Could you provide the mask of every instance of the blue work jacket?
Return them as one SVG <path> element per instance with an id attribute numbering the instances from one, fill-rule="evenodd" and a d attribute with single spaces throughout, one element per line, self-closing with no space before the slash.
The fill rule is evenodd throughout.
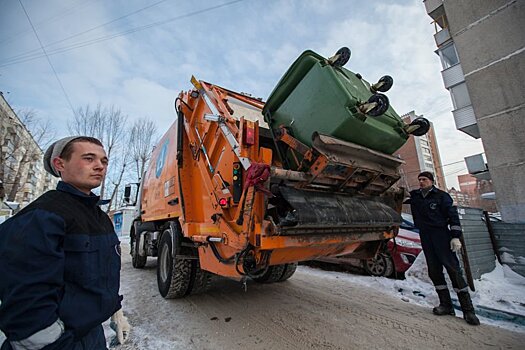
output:
<path id="1" fill-rule="evenodd" d="M 457 208 L 453 205 L 453 201 L 449 194 L 433 186 L 425 197 L 420 189 L 414 190 L 410 192 L 410 199 L 404 203 L 410 203 L 415 226 L 423 232 L 428 232 L 438 230 L 450 230 L 451 238 L 459 238 L 462 233 Z"/>
<path id="2" fill-rule="evenodd" d="M 120 244 L 110 219 L 98 206 L 99 196 L 85 194 L 65 182 L 59 182 L 56 190 L 47 192 L 0 226 L 0 327 L 9 342 L 28 340 L 33 335 L 60 320 L 65 328 L 61 337 L 48 348 L 68 348 L 106 320 L 121 307 L 122 297 L 118 295 L 121 265 Z"/>

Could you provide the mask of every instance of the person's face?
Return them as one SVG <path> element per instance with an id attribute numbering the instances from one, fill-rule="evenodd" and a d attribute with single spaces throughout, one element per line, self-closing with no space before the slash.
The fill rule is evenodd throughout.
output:
<path id="1" fill-rule="evenodd" d="M 76 142 L 72 145 L 73 151 L 69 160 L 58 157 L 53 160 L 53 164 L 60 174 L 63 181 L 70 184 L 79 190 L 84 193 L 89 194 L 91 190 L 101 185 L 107 170 L 108 160 L 105 150 L 101 146 L 88 142 L 80 141 L 82 142 Z"/>
<path id="2" fill-rule="evenodd" d="M 427 177 L 421 176 L 422 177 L 418 177 L 419 185 L 420 188 L 422 189 L 426 189 L 430 188 L 433 184 L 433 182 L 429 179 Z"/>

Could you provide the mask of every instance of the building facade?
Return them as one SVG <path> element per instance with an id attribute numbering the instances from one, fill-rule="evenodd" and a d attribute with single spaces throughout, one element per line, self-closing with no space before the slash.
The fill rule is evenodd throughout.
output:
<path id="1" fill-rule="evenodd" d="M 1 192 L 2 197 L 0 200 L 4 202 L 17 202 L 22 208 L 41 194 L 48 190 L 56 187 L 57 180 L 45 171 L 43 167 L 43 152 L 31 134 L 7 102 L 0 92 L 0 181 L 3 188 Z"/>
<path id="2" fill-rule="evenodd" d="M 525 222 L 525 140 L 522 133 L 525 129 L 525 35 L 525 2 L 521 0 L 423 0 L 428 15 L 433 18 L 436 29 L 435 39 L 439 56 L 443 67 L 442 75 L 445 86 L 450 92 L 454 108 L 452 113 L 458 130 L 462 131 L 475 138 L 481 138 L 493 185 L 498 208 L 504 221 L 513 222 Z"/>
<path id="3" fill-rule="evenodd" d="M 421 171 L 429 171 L 433 173 L 435 177 L 435 185 L 439 188 L 446 191 L 446 185 L 440 156 L 432 122 L 428 133 L 420 137 L 410 137 L 408 140 L 398 151 L 394 152 L 394 155 L 404 160 L 405 164 L 400 168 L 401 176 L 399 184 L 409 190 L 419 188 L 417 176 Z M 418 117 L 413 110 L 410 112 L 401 116 L 404 122 L 408 124 Z"/>
<path id="4" fill-rule="evenodd" d="M 458 181 L 461 192 L 468 195 L 468 207 L 479 208 L 489 212 L 496 212 L 497 208 L 494 200 L 485 199 L 481 196 L 486 193 L 491 193 L 493 190 L 492 180 L 488 180 L 480 179 L 470 174 L 458 175 Z"/>
<path id="5" fill-rule="evenodd" d="M 464 207 L 471 207 L 471 199 L 470 195 L 459 190 L 456 190 L 453 186 L 448 192 L 453 200 L 454 204 L 454 205 Z"/>

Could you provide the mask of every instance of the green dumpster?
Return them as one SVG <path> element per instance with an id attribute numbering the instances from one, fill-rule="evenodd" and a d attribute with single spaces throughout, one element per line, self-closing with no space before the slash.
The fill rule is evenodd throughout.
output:
<path id="1" fill-rule="evenodd" d="M 391 154 L 401 147 L 408 139 L 408 135 L 403 128 L 404 123 L 393 108 L 389 106 L 385 113 L 376 117 L 372 117 L 362 113 L 357 109 L 358 105 L 367 101 L 373 94 L 370 89 L 370 84 L 352 72 L 342 67 L 330 65 L 325 58 L 312 51 L 308 50 L 303 53 L 292 65 L 281 79 L 270 95 L 263 110 L 266 122 L 274 129 L 284 126 L 288 128 L 292 135 L 297 139 L 308 146 L 312 147 L 312 134 L 316 132 L 329 135 L 342 140 L 355 143 L 383 153 Z"/>

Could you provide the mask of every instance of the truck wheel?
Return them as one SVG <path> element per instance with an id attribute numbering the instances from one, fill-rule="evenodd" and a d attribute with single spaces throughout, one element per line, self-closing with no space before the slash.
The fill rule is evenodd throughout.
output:
<path id="1" fill-rule="evenodd" d="M 285 270 L 285 264 L 281 264 L 283 265 L 279 265 L 269 266 L 268 269 L 262 276 L 254 278 L 255 281 L 261 283 L 271 283 L 275 282 L 280 281 L 283 274 Z"/>
<path id="2" fill-rule="evenodd" d="M 285 267 L 282 275 L 278 281 L 279 282 L 285 281 L 291 277 L 295 272 L 297 268 L 298 264 L 296 263 L 287 263 L 289 264 L 285 264 Z"/>
<path id="3" fill-rule="evenodd" d="M 192 260 L 193 283 L 192 285 L 191 294 L 195 294 L 202 293 L 206 292 L 209 288 L 211 284 L 212 274 L 206 271 L 201 269 L 200 266 L 199 260 Z"/>
<path id="4" fill-rule="evenodd" d="M 362 261 L 365 271 L 369 274 L 373 276 L 382 277 L 388 277 L 392 275 L 394 271 L 394 264 L 392 259 L 389 254 L 379 253 L 373 258 L 367 259 Z"/>
<path id="5" fill-rule="evenodd" d="M 139 269 L 143 268 L 146 264 L 147 260 L 147 256 L 140 256 L 138 253 L 138 237 L 136 237 L 134 230 L 131 232 L 130 247 L 130 251 L 132 258 L 132 266 L 135 268 Z"/>
<path id="6" fill-rule="evenodd" d="M 172 232 L 168 229 L 162 235 L 159 247 L 159 252 L 157 264 L 157 281 L 160 294 L 166 299 L 177 298 L 182 298 L 190 292 L 189 288 L 191 279 L 192 265 L 191 260 L 185 259 L 177 259 L 172 256 L 172 234 L 175 235 L 174 243 L 180 245 L 180 234 L 177 232 Z"/>

